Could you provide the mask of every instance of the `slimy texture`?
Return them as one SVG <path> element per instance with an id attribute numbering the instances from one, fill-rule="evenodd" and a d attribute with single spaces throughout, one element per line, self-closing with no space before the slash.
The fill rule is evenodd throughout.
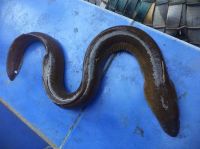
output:
<path id="1" fill-rule="evenodd" d="M 79 106 L 88 102 L 96 93 L 103 75 L 103 71 L 106 63 L 112 54 L 119 52 L 127 52 L 135 57 L 138 61 L 144 76 L 145 83 L 144 84 L 145 95 L 148 103 L 164 131 L 171 136 L 176 136 L 179 131 L 179 112 L 177 104 L 177 95 L 173 84 L 168 75 L 165 63 L 159 48 L 153 39 L 147 34 L 141 30 L 133 27 L 125 26 L 117 26 L 105 30 L 95 37 L 88 47 L 84 58 L 82 79 L 79 87 L 74 93 L 69 93 L 66 89 L 64 82 L 64 68 L 65 70 L 64 57 L 61 48 L 55 39 L 43 33 L 35 32 L 24 34 L 16 38 L 10 47 L 7 60 L 7 73 L 11 81 L 14 80 L 19 71 L 23 58 L 23 56 L 28 46 L 30 46 L 33 42 L 38 41 L 42 42 L 44 44 L 46 51 L 43 62 L 43 81 L 45 89 L 48 95 L 53 102 L 63 107 L 70 107 Z"/>

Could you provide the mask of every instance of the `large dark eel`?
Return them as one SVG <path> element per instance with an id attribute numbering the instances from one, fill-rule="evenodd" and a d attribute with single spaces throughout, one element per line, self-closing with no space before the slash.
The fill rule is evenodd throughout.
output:
<path id="1" fill-rule="evenodd" d="M 45 34 L 36 32 L 21 35 L 14 40 L 9 50 L 7 61 L 7 73 L 11 81 L 14 80 L 19 71 L 25 51 L 30 44 L 36 41 L 39 41 L 43 43 L 47 51 L 43 63 L 43 81 L 47 94 L 52 100 L 52 101 L 61 106 L 68 107 L 72 107 L 80 105 L 87 102 L 96 92 L 103 74 L 102 72 L 105 66 L 105 63 L 113 53 L 125 51 L 135 56 L 139 62 L 144 75 L 145 81 L 144 87 L 146 98 L 151 108 L 165 132 L 171 136 L 176 136 L 179 131 L 179 113 L 177 103 L 177 95 L 173 84 L 168 75 L 165 63 L 159 48 L 152 38 L 147 34 L 141 30 L 133 27 L 125 26 L 116 26 L 108 29 L 100 33 L 90 44 L 85 55 L 83 67 L 83 74 L 81 83 L 78 89 L 72 93 L 67 93 L 64 83 L 64 57 L 58 43 L 51 37 Z"/>

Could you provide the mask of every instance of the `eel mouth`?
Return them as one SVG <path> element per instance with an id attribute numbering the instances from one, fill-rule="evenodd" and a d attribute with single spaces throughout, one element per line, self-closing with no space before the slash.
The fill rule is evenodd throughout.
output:
<path id="1" fill-rule="evenodd" d="M 7 74 L 10 80 L 13 81 L 17 75 L 18 74 L 18 70 L 10 69 L 8 66 L 7 73 Z"/>
<path id="2" fill-rule="evenodd" d="M 176 137 L 178 135 L 180 127 L 180 123 L 179 119 L 172 119 L 168 121 L 169 122 L 163 123 L 161 125 L 162 127 L 167 134 L 173 137 Z"/>

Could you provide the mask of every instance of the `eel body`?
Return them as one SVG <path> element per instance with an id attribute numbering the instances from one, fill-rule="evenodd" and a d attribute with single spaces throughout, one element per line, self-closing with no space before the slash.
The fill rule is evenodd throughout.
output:
<path id="1" fill-rule="evenodd" d="M 14 79 L 18 73 L 21 66 L 24 54 L 28 46 L 34 42 L 39 41 L 44 44 L 46 51 L 43 62 L 43 81 L 45 89 L 48 95 L 53 102 L 63 107 L 72 107 L 81 105 L 87 102 L 94 96 L 98 88 L 106 62 L 114 53 L 126 51 L 135 57 L 138 61 L 144 76 L 145 83 L 144 84 L 145 95 L 148 103 L 164 131 L 171 136 L 176 136 L 179 131 L 179 112 L 177 102 L 177 97 L 174 85 L 173 84 L 168 75 L 165 63 L 163 57 L 159 48 L 153 39 L 147 34 L 141 30 L 130 26 L 117 26 L 105 30 L 95 37 L 88 47 L 84 58 L 82 79 L 79 87 L 74 93 L 69 93 L 66 89 L 64 82 L 64 68 L 65 70 L 64 57 L 61 48 L 55 39 L 43 33 L 33 32 L 27 34 L 23 34 L 16 38 L 10 47 L 7 59 L 7 73 L 11 81 Z"/>

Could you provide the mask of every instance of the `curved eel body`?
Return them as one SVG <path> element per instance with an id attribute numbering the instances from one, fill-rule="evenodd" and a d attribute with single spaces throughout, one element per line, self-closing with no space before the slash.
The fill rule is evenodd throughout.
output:
<path id="1" fill-rule="evenodd" d="M 7 60 L 7 73 L 10 79 L 14 80 L 19 71 L 25 51 L 30 44 L 36 41 L 39 41 L 43 43 L 46 49 L 46 54 L 43 61 L 43 81 L 47 94 L 52 100 L 52 101 L 61 106 L 68 107 L 72 107 L 84 104 L 95 95 L 96 92 L 103 74 L 102 72 L 105 66 L 105 63 L 113 53 L 124 51 L 134 55 L 138 61 L 143 72 L 145 81 L 144 88 L 147 101 L 165 132 L 171 136 L 176 136 L 179 131 L 179 113 L 177 103 L 177 95 L 174 86 L 169 77 L 167 71 L 166 66 L 159 48 L 152 38 L 144 32 L 136 28 L 127 26 L 117 26 L 108 29 L 102 32 L 96 37 L 93 40 L 90 44 L 86 52 L 83 67 L 83 71 L 82 80 L 78 89 L 72 93 L 68 93 L 65 87 L 64 80 L 64 57 L 61 49 L 58 43 L 52 38 L 46 34 L 35 32 L 24 34 L 16 38 L 10 47 Z"/>

